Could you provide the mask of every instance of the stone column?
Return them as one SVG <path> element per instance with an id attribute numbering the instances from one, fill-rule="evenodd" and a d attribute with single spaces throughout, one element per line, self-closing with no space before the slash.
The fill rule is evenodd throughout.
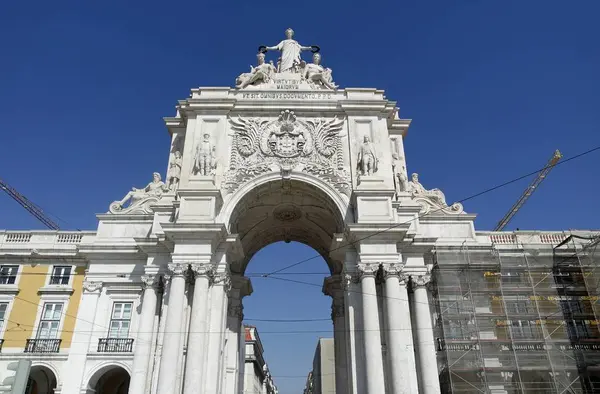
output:
<path id="1" fill-rule="evenodd" d="M 375 263 L 360 263 L 358 266 L 360 276 L 362 297 L 362 310 L 363 320 L 365 356 L 366 390 L 365 394 L 378 394 L 385 393 L 385 384 L 384 380 L 382 350 L 381 336 L 379 322 L 378 302 L 377 298 L 375 278 L 379 265 Z"/>
<path id="2" fill-rule="evenodd" d="M 326 295 L 332 296 L 332 311 L 331 316 L 334 328 L 334 349 L 336 394 L 348 394 L 347 383 L 347 378 L 348 374 L 347 369 L 346 340 L 345 307 L 344 304 L 344 293 L 342 279 L 340 275 L 326 277 L 323 290 Z"/>
<path id="3" fill-rule="evenodd" d="M 349 394 L 357 394 L 365 392 L 365 375 L 364 352 L 362 322 L 362 301 L 358 274 L 347 272 L 344 276 L 344 304 L 345 310 L 346 346 L 347 381 L 346 385 Z"/>
<path id="4" fill-rule="evenodd" d="M 213 266 L 209 262 L 205 263 L 192 263 L 191 267 L 195 280 L 187 348 L 187 353 L 184 380 L 184 394 L 188 394 L 197 393 L 199 388 L 202 387 L 206 361 L 207 329 L 207 316 L 209 283 L 213 272 Z"/>
<path id="5" fill-rule="evenodd" d="M 87 356 L 90 350 L 90 346 L 98 345 L 90 343 L 94 327 L 93 323 L 95 318 L 98 300 L 101 294 L 102 288 L 102 282 L 98 281 L 90 281 L 86 278 L 83 283 L 83 292 L 78 310 L 75 331 L 72 338 L 70 350 L 67 361 L 64 365 L 63 376 L 69 376 L 69 379 L 65 379 L 61 392 L 64 394 L 78 394 L 83 388 L 81 387 L 84 376 Z"/>
<path id="6" fill-rule="evenodd" d="M 430 275 L 415 275 L 411 277 L 412 281 L 412 288 L 414 293 L 412 303 L 412 311 L 415 321 L 417 358 L 419 365 L 420 374 L 419 379 L 419 384 L 422 394 L 440 394 L 440 388 L 437 364 L 437 360 L 429 304 L 428 291 L 426 287 L 430 280 Z"/>
<path id="7" fill-rule="evenodd" d="M 387 343 L 389 366 L 391 394 L 418 393 L 417 375 L 416 370 L 408 295 L 406 286 L 409 278 L 402 273 L 402 264 L 383 265 L 385 285 L 385 308 L 387 327 Z"/>
<path id="8" fill-rule="evenodd" d="M 228 294 L 231 288 L 231 280 L 228 271 L 216 274 L 212 285 L 210 289 L 210 321 L 208 333 L 207 362 L 205 385 L 204 393 L 210 394 L 219 392 L 222 383 L 223 371 L 223 354 L 225 323 L 225 319 L 228 303 Z"/>
<path id="9" fill-rule="evenodd" d="M 180 352 L 182 352 L 181 343 L 182 330 L 181 323 L 183 318 L 186 281 L 184 275 L 187 269 L 188 265 L 184 263 L 170 263 L 168 267 L 170 274 L 167 278 L 169 282 L 168 291 L 168 304 L 164 337 L 163 341 L 159 374 L 157 393 L 164 394 L 175 394 L 177 386 L 177 368 Z"/>
<path id="10" fill-rule="evenodd" d="M 134 342 L 134 355 L 129 394 L 145 394 L 148 371 L 149 361 L 153 345 L 152 341 L 154 324 L 156 311 L 158 280 L 158 275 L 152 274 L 142 275 L 142 280 L 144 291 L 142 299 L 142 308 L 138 324 L 138 332 Z"/>
<path id="11" fill-rule="evenodd" d="M 243 319 L 243 308 L 241 299 L 240 290 L 236 285 L 231 290 L 229 297 L 229 303 L 227 311 L 227 328 L 226 332 L 227 338 L 227 348 L 225 349 L 227 356 L 227 360 L 225 380 L 225 394 L 237 394 L 239 391 L 239 360 L 240 362 L 239 353 L 240 349 L 239 345 L 241 338 L 241 323 Z"/>

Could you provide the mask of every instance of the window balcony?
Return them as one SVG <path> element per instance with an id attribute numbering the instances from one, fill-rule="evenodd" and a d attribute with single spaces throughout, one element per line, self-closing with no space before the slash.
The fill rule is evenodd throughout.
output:
<path id="1" fill-rule="evenodd" d="M 98 347 L 97 351 L 104 353 L 128 353 L 132 352 L 134 338 L 99 338 Z"/>
<path id="2" fill-rule="evenodd" d="M 24 351 L 26 353 L 58 353 L 60 348 L 61 339 L 27 339 L 26 345 Z"/>

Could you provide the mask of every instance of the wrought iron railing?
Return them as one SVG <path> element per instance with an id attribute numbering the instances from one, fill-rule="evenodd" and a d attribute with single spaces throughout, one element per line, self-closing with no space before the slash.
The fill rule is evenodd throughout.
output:
<path id="1" fill-rule="evenodd" d="M 58 353 L 60 348 L 61 339 L 27 339 L 26 345 L 24 351 L 26 353 Z"/>
<path id="2" fill-rule="evenodd" d="M 98 352 L 123 353 L 132 352 L 134 338 L 99 338 L 98 345 Z"/>

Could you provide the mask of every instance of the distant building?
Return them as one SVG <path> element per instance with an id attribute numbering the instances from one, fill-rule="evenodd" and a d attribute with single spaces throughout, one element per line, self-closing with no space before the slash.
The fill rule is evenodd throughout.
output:
<path id="1" fill-rule="evenodd" d="M 320 338 L 318 342 L 313 361 L 313 370 L 309 373 L 304 391 L 304 394 L 320 394 L 335 393 L 336 391 L 335 378 L 335 357 L 334 338 Z"/>
<path id="2" fill-rule="evenodd" d="M 244 380 L 244 394 L 277 394 L 278 392 L 263 356 L 263 347 L 256 328 L 257 327 L 245 325 L 245 357 Z"/>

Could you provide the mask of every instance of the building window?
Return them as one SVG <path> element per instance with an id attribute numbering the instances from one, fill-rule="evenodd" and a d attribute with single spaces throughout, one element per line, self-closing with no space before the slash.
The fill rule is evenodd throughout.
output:
<path id="1" fill-rule="evenodd" d="M 445 333 L 447 338 L 452 339 L 470 339 L 471 336 L 469 331 L 468 322 L 463 320 L 448 320 L 445 324 Z"/>
<path id="2" fill-rule="evenodd" d="M 37 339 L 53 339 L 57 338 L 58 334 L 59 325 L 61 320 L 63 305 L 62 303 L 45 303 L 42 314 L 38 330 Z"/>
<path id="3" fill-rule="evenodd" d="M 129 334 L 130 323 L 131 319 L 132 303 L 116 302 L 113 307 L 109 331 L 109 338 L 127 338 Z"/>
<path id="4" fill-rule="evenodd" d="M 506 306 L 507 312 L 512 315 L 524 314 L 533 313 L 534 311 L 532 307 L 530 300 L 520 299 L 518 300 L 506 300 Z"/>
<path id="5" fill-rule="evenodd" d="M 4 328 L 4 323 L 6 311 L 8 307 L 8 303 L 4 302 L 3 302 L 1 303 L 0 304 L 0 328 L 1 330 L 3 326 Z"/>
<path id="6" fill-rule="evenodd" d="M 1 265 L 0 268 L 0 284 L 4 285 L 11 284 L 15 284 L 17 274 L 18 270 L 18 266 L 16 265 Z"/>
<path id="7" fill-rule="evenodd" d="M 535 321 L 519 320 L 513 320 L 511 323 L 511 331 L 514 339 L 526 339 L 537 338 L 539 332 L 537 327 Z"/>
<path id="8" fill-rule="evenodd" d="M 71 273 L 71 266 L 54 266 L 52 274 L 50 280 L 50 285 L 68 285 Z"/>

